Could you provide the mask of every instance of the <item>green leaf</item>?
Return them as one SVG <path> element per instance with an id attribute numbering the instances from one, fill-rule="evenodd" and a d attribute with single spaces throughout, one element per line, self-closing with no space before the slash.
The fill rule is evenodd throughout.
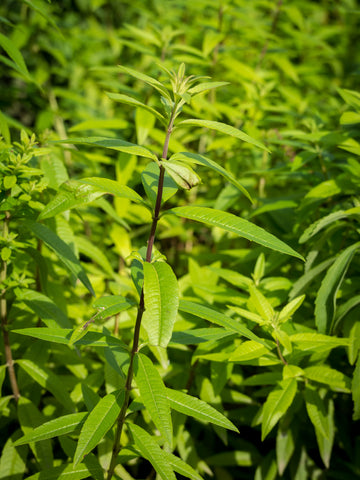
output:
<path id="1" fill-rule="evenodd" d="M 327 414 L 325 410 L 325 406 L 323 401 L 318 392 L 313 386 L 307 384 L 304 393 L 307 412 L 316 432 L 329 440 L 329 424 L 327 418 Z"/>
<path id="2" fill-rule="evenodd" d="M 190 465 L 185 462 L 180 458 L 169 452 L 165 451 L 163 452 L 167 460 L 171 465 L 176 472 L 183 476 L 188 478 L 192 480 L 203 480 L 203 479 Z"/>
<path id="3" fill-rule="evenodd" d="M 156 440 L 140 427 L 134 424 L 127 423 L 127 425 L 134 439 L 134 443 L 139 450 L 142 456 L 148 460 L 163 480 L 176 480 L 176 478 L 172 468 L 169 463 L 168 459 L 163 451 L 158 444 Z"/>
<path id="4" fill-rule="evenodd" d="M 218 173 L 222 176 L 237 188 L 252 202 L 252 199 L 248 191 L 237 180 L 233 175 L 222 167 L 212 160 L 204 156 L 193 153 L 185 152 L 176 153 L 170 157 L 169 161 L 175 161 L 179 160 L 183 162 L 187 162 L 192 164 L 196 164 L 205 166 Z"/>
<path id="5" fill-rule="evenodd" d="M 316 353 L 322 353 L 330 350 L 337 347 L 342 346 L 349 346 L 349 339 L 331 336 L 315 333 L 305 332 L 307 333 L 301 333 L 290 335 L 290 341 L 296 344 L 297 348 L 303 352 Z"/>
<path id="6" fill-rule="evenodd" d="M 85 421 L 81 430 L 74 458 L 74 466 L 78 465 L 85 455 L 87 455 L 95 446 L 99 444 L 101 440 L 108 431 L 114 424 L 119 414 L 125 397 L 124 390 L 119 390 L 109 394 L 102 398 L 89 414 Z"/>
<path id="7" fill-rule="evenodd" d="M 44 225 L 35 222 L 27 221 L 23 224 L 32 231 L 36 237 L 43 241 L 46 245 L 52 249 L 68 269 L 72 273 L 81 281 L 91 294 L 95 296 L 95 293 L 89 280 L 83 268 L 70 247 L 54 232 Z"/>
<path id="8" fill-rule="evenodd" d="M 87 478 L 103 478 L 103 471 L 100 466 L 96 468 L 93 464 L 88 466 L 83 464 L 80 464 L 76 466 L 72 464 L 63 464 L 63 465 L 51 468 L 46 470 L 27 477 L 27 480 L 81 480 Z"/>
<path id="9" fill-rule="evenodd" d="M 221 228 L 225 230 L 236 234 L 249 240 L 285 254 L 291 255 L 304 261 L 302 256 L 276 237 L 256 225 L 249 222 L 233 214 L 206 207 L 192 206 L 186 206 L 184 207 L 177 207 L 166 211 L 165 214 L 172 214 L 207 224 L 212 226 Z"/>
<path id="10" fill-rule="evenodd" d="M 136 203 L 145 204 L 144 200 L 132 189 L 115 181 L 104 178 L 96 177 L 82 179 L 79 181 L 71 181 L 61 186 L 58 192 L 55 196 L 46 206 L 42 211 L 38 218 L 43 219 L 50 218 L 64 211 L 83 206 L 95 201 L 104 194 L 111 194 L 121 198 L 127 198 Z"/>
<path id="11" fill-rule="evenodd" d="M 169 100 L 171 100 L 171 97 L 167 89 L 162 83 L 155 79 L 149 76 L 131 68 L 120 65 L 118 65 L 118 68 L 124 73 L 126 73 L 137 79 L 142 81 L 150 85 L 160 92 L 163 96 Z M 133 26 L 130 27 L 133 28 Z"/>
<path id="12" fill-rule="evenodd" d="M 351 382 L 349 378 L 341 372 L 337 370 L 331 368 L 325 365 L 314 366 L 308 367 L 304 369 L 304 376 L 309 379 L 316 382 L 328 385 L 332 390 L 341 392 L 350 393 Z"/>
<path id="13" fill-rule="evenodd" d="M 74 331 L 73 329 L 53 328 L 33 328 L 15 329 L 11 331 L 14 333 L 30 336 L 41 340 L 68 345 L 70 344 L 70 339 Z M 87 331 L 85 336 L 75 341 L 76 345 L 83 345 L 97 347 L 104 347 L 111 346 L 123 349 L 124 351 L 128 351 L 126 345 L 118 338 L 105 333 L 94 331 Z"/>
<path id="14" fill-rule="evenodd" d="M 26 65 L 23 57 L 20 51 L 11 40 L 4 35 L 0 33 L 0 45 L 6 52 L 13 61 L 14 62 L 13 67 L 16 70 L 21 74 L 29 81 L 33 81 L 30 75 Z"/>
<path id="15" fill-rule="evenodd" d="M 291 300 L 297 296 L 306 289 L 306 288 L 316 277 L 330 266 L 334 261 L 336 257 L 331 258 L 326 260 L 322 262 L 313 268 L 307 271 L 294 283 L 292 288 L 289 294 L 289 299 Z"/>
<path id="16" fill-rule="evenodd" d="M 149 358 L 145 355 L 138 353 L 134 359 L 134 371 L 136 383 L 140 392 L 141 398 L 155 425 L 169 445 L 172 446 L 172 422 L 169 403 L 167 397 L 167 391 L 160 375 Z"/>
<path id="17" fill-rule="evenodd" d="M 255 307 L 257 312 L 265 322 L 270 324 L 274 320 L 275 313 L 270 303 L 260 291 L 252 284 L 249 288 L 250 292 L 250 297 L 252 302 Z"/>
<path id="18" fill-rule="evenodd" d="M 161 163 L 165 169 L 174 181 L 182 188 L 188 190 L 198 185 L 201 181 L 200 177 L 189 167 L 181 162 L 178 162 L 170 159 Z"/>
<path id="19" fill-rule="evenodd" d="M 157 161 L 157 156 L 145 147 L 135 144 L 119 139 L 110 138 L 102 137 L 89 137 L 71 138 L 71 137 L 65 140 L 59 140 L 53 143 L 88 145 L 102 147 L 106 148 L 119 151 L 133 155 L 148 158 Z"/>
<path id="20" fill-rule="evenodd" d="M 315 301 L 315 322 L 320 333 L 328 333 L 332 331 L 335 316 L 336 306 L 336 296 L 344 278 L 350 263 L 355 253 L 360 247 L 360 242 L 357 242 L 341 252 L 327 272 L 322 282 Z"/>
<path id="21" fill-rule="evenodd" d="M 233 431 L 238 432 L 237 427 L 220 412 L 205 402 L 197 398 L 180 391 L 167 388 L 167 395 L 171 408 L 186 415 L 191 416 L 200 421 L 203 421 L 207 423 L 212 423 L 219 426 Z"/>
<path id="22" fill-rule="evenodd" d="M 177 314 L 179 302 L 179 289 L 176 277 L 169 265 L 164 262 L 157 262 L 153 264 L 145 262 L 143 266 L 144 272 L 144 292 L 145 310 L 143 318 L 143 324 L 148 334 L 150 344 L 160 346 L 166 348 L 171 338 L 173 327 Z"/>
<path id="23" fill-rule="evenodd" d="M 17 289 L 16 294 L 17 300 L 24 302 L 34 312 L 39 316 L 48 327 L 53 328 L 59 326 L 65 328 L 72 328 L 72 323 L 61 309 L 48 297 L 42 293 L 32 290 L 23 290 Z"/>
<path id="24" fill-rule="evenodd" d="M 280 382 L 276 388 L 270 393 L 263 407 L 262 432 L 262 442 L 280 419 L 286 412 L 291 405 L 297 391 L 297 380 L 290 378 Z"/>
<path id="25" fill-rule="evenodd" d="M 194 329 L 182 331 L 173 332 L 171 340 L 171 343 L 175 343 L 185 345 L 196 345 L 196 344 L 219 340 L 223 338 L 235 335 L 235 333 L 230 331 L 223 328 L 217 328 L 214 327 L 210 328 L 204 328 Z"/>
<path id="26" fill-rule="evenodd" d="M 224 86 L 229 85 L 229 82 L 203 82 L 189 89 L 188 92 L 191 96 L 194 96 L 200 93 Z"/>
<path id="27" fill-rule="evenodd" d="M 32 442 L 36 442 L 75 432 L 82 426 L 88 414 L 87 412 L 80 412 L 63 416 L 49 421 L 35 428 L 16 441 L 14 444 L 16 446 L 26 444 Z"/>
<path id="28" fill-rule="evenodd" d="M 356 214 L 355 212 L 353 213 L 343 210 L 333 212 L 323 217 L 312 224 L 304 231 L 299 240 L 299 243 L 304 243 L 315 235 L 320 231 L 329 225 L 339 220 L 346 218 L 352 214 Z"/>
<path id="29" fill-rule="evenodd" d="M 93 303 L 92 307 L 99 310 L 97 314 L 96 313 L 96 318 L 102 320 L 115 315 L 132 307 L 136 305 L 136 303 L 130 299 L 117 295 L 108 296 L 102 297 L 98 299 Z"/>
<path id="30" fill-rule="evenodd" d="M 326 414 L 326 419 L 329 429 L 329 437 L 327 438 L 322 435 L 318 430 L 315 430 L 317 442 L 322 460 L 327 469 L 331 468 L 330 467 L 330 463 L 332 450 L 334 442 L 335 435 L 334 414 L 334 403 L 332 399 L 328 399 L 326 402 L 326 408 L 325 406 Z"/>
<path id="31" fill-rule="evenodd" d="M 277 433 L 276 442 L 276 455 L 279 475 L 282 476 L 294 452 L 295 448 L 295 441 L 293 433 L 291 428 L 282 428 L 281 423 Z"/>
<path id="32" fill-rule="evenodd" d="M 68 393 L 59 377 L 46 367 L 41 367 L 32 361 L 28 359 L 18 359 L 17 363 L 28 375 L 40 385 L 47 390 L 51 392 L 56 399 L 67 409 L 74 412 L 74 405 Z"/>
<path id="33" fill-rule="evenodd" d="M 240 130 L 229 125 L 220 122 L 207 120 L 195 119 L 188 119 L 182 121 L 177 124 L 177 126 L 184 126 L 182 125 L 191 126 L 197 126 L 212 129 L 220 132 L 237 138 L 260 148 L 264 150 L 269 152 L 269 149 L 260 142 L 254 139 Z"/>
<path id="34" fill-rule="evenodd" d="M 305 298 L 305 294 L 297 297 L 292 300 L 281 310 L 279 315 L 278 320 L 279 323 L 283 323 L 287 322 L 300 307 L 303 302 Z"/>
<path id="35" fill-rule="evenodd" d="M 157 119 L 161 121 L 162 124 L 166 126 L 167 124 L 165 117 L 160 113 L 156 110 L 148 105 L 147 105 L 132 97 L 123 94 L 106 92 L 106 93 L 109 98 L 118 102 L 133 106 L 137 108 L 141 108 L 145 110 L 154 115 Z"/>
<path id="36" fill-rule="evenodd" d="M 207 320 L 211 322 L 221 326 L 231 331 L 238 333 L 243 336 L 251 340 L 253 340 L 265 346 L 268 345 L 247 328 L 231 318 L 223 314 L 203 305 L 183 300 L 181 300 L 179 304 L 179 310 L 183 312 L 189 313 L 196 316 Z"/>
<path id="37" fill-rule="evenodd" d="M 116 181 L 105 178 L 97 177 L 90 177 L 79 180 L 79 183 L 89 185 L 93 187 L 98 191 L 110 194 L 120 198 L 127 198 L 135 203 L 146 204 L 140 195 L 136 192 L 130 188 L 125 185 L 123 185 Z"/>
<path id="38" fill-rule="evenodd" d="M 229 362 L 243 362 L 255 359 L 269 353 L 269 349 L 255 341 L 250 340 L 244 342 L 237 347 L 236 350 L 229 355 Z"/>
<path id="39" fill-rule="evenodd" d="M 26 459 L 27 451 L 27 447 L 14 448 L 13 439 L 17 437 L 18 433 L 17 431 L 13 436 L 6 439 L 5 444 L 2 450 L 0 461 L 0 476 L 1 480 L 22 480 L 26 470 L 27 470 Z"/>

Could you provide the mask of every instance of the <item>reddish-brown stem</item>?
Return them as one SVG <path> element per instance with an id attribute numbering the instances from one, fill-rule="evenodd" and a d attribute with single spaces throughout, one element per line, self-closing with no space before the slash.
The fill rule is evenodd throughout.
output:
<path id="1" fill-rule="evenodd" d="M 6 363 L 8 370 L 10 382 L 11 387 L 15 401 L 17 402 L 20 396 L 20 392 L 18 386 L 14 365 L 10 343 L 8 329 L 7 307 L 7 303 L 5 297 L 5 289 L 2 289 L 0 296 L 0 308 L 1 328 L 3 336 Z M 3 236 L 5 239 L 8 235 L 8 226 L 10 218 L 10 213 L 6 211 L 3 226 Z M 0 275 L 0 284 L 6 280 L 7 272 L 7 262 L 3 260 Z"/>
<path id="2" fill-rule="evenodd" d="M 117 424 L 111 460 L 107 475 L 107 480 L 111 480 L 116 466 L 117 457 L 121 449 L 121 436 L 126 414 L 130 399 L 131 386 L 133 377 L 134 369 L 133 365 L 135 356 L 138 350 L 141 324 L 143 314 L 145 310 L 144 297 L 144 291 L 142 288 L 140 296 L 140 300 L 135 325 L 132 349 L 130 355 L 130 361 L 125 384 L 125 395 L 124 402 L 117 420 Z M 153 218 L 148 241 L 146 256 L 146 261 L 151 263 L 152 252 L 155 239 L 155 235 L 159 218 L 162 198 L 163 187 L 165 171 L 164 167 L 160 163 L 160 169 L 157 194 L 155 205 Z M 167 160 L 169 142 L 174 122 L 175 106 L 170 119 L 164 144 L 162 155 L 162 159 Z"/>

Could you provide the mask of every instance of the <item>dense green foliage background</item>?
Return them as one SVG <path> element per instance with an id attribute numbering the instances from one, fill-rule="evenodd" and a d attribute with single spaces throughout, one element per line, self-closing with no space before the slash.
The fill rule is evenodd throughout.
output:
<path id="1" fill-rule="evenodd" d="M 202 0 L 192 1 L 44 0 L 2 1 L 0 7 L 0 186 L 1 312 L 2 334 L 0 380 L 1 444 L 0 479 L 42 478 L 102 478 L 109 465 L 114 434 L 111 429 L 93 445 L 97 448 L 74 470 L 72 465 L 83 417 L 63 436 L 14 446 L 15 441 L 54 418 L 91 411 L 100 399 L 124 387 L 126 357 L 114 337 L 131 346 L 139 296 L 139 269 L 149 235 L 151 214 L 146 206 L 123 196 L 106 196 L 94 190 L 78 190 L 77 179 L 100 177 L 115 180 L 153 203 L 157 188 L 148 180 L 156 176 L 145 155 L 126 153 L 94 144 L 53 143 L 70 138 L 108 137 L 143 146 L 160 158 L 167 130 L 150 109 L 113 101 L 106 92 L 130 96 L 160 112 L 164 111 L 157 90 L 117 67 L 125 66 L 169 84 L 162 66 L 177 71 L 181 63 L 186 64 L 186 75 L 206 76 L 224 85 L 193 97 L 183 106 L 182 117 L 222 122 L 242 130 L 255 141 L 248 143 L 201 126 L 180 126 L 172 133 L 168 153 L 188 152 L 207 156 L 231 173 L 229 178 L 203 165 L 192 165 L 202 182 L 190 190 L 180 188 L 167 176 L 165 210 L 186 205 L 209 207 L 232 213 L 272 233 L 305 258 L 305 262 L 249 241 L 223 229 L 166 214 L 160 221 L 156 236 L 156 253 L 164 255 L 178 279 L 180 299 L 211 309 L 247 328 L 266 343 L 257 343 L 217 324 L 209 334 L 210 313 L 200 315 L 181 304 L 168 349 L 152 345 L 146 328 L 140 335 L 145 351 L 168 388 L 185 391 L 218 409 L 239 429 L 241 434 L 173 411 L 173 452 L 196 470 L 189 478 L 250 479 L 347 479 L 360 477 L 360 357 L 359 192 L 360 182 L 359 3 L 355 0 L 332 1 Z M 141 449 L 131 426 L 123 434 L 123 449 L 113 478 L 131 479 L 154 478 L 157 466 Z M 152 433 L 159 428 L 143 395 L 135 388 L 127 419 Z M 112 295 L 124 297 L 127 304 L 110 315 L 100 298 Z M 72 331 L 69 337 L 45 336 L 45 328 Z M 250 194 L 253 202 L 230 180 L 235 177 Z M 82 328 L 90 319 L 91 340 Z M 7 368 L 10 349 L 15 368 Z M 256 140 L 270 150 L 257 148 Z"/>

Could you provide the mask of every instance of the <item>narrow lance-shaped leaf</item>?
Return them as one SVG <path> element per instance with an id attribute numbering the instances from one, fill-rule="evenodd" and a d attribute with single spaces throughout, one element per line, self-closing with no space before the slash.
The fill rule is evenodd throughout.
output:
<path id="1" fill-rule="evenodd" d="M 190 93 L 192 97 L 200 93 L 224 86 L 229 85 L 229 82 L 203 82 L 189 89 L 187 93 Z"/>
<path id="2" fill-rule="evenodd" d="M 257 312 L 267 323 L 271 323 L 274 317 L 275 313 L 270 303 L 258 289 L 254 285 L 250 285 L 249 289 L 250 291 L 251 299 L 256 308 Z"/>
<path id="3" fill-rule="evenodd" d="M 355 253 L 360 247 L 360 241 L 347 248 L 341 253 L 327 272 L 318 291 L 315 303 L 315 320 L 319 333 L 329 333 L 332 329 L 335 315 L 336 301 L 336 296 L 351 261 Z"/>
<path id="4" fill-rule="evenodd" d="M 80 480 L 88 478 L 92 478 L 95 480 L 103 478 L 103 472 L 100 466 L 96 468 L 93 464 L 88 466 L 84 464 L 80 464 L 76 466 L 67 463 L 62 465 L 54 467 L 27 477 L 27 480 Z"/>
<path id="5" fill-rule="evenodd" d="M 34 234 L 37 237 L 53 250 L 66 267 L 72 273 L 81 281 L 91 294 L 95 296 L 95 294 L 90 281 L 80 263 L 71 249 L 57 234 L 44 225 L 35 222 L 27 221 L 23 224 L 28 227 Z"/>
<path id="6" fill-rule="evenodd" d="M 175 324 L 179 301 L 179 289 L 176 277 L 169 265 L 164 262 L 158 262 L 154 263 L 144 262 L 144 292 L 145 310 L 143 318 L 143 324 L 148 334 L 150 343 L 159 346 L 166 348 L 171 338 L 174 322 Z"/>
<path id="7" fill-rule="evenodd" d="M 169 403 L 166 394 L 166 388 L 159 373 L 149 358 L 140 353 L 135 356 L 134 363 L 134 371 L 136 383 L 139 389 L 141 398 L 155 425 L 169 445 L 172 446 L 172 422 Z"/>
<path id="8" fill-rule="evenodd" d="M 231 183 L 237 188 L 252 202 L 252 199 L 249 193 L 237 180 L 233 175 L 222 167 L 212 160 L 202 155 L 186 152 L 182 152 L 180 153 L 176 153 L 170 157 L 169 161 L 174 161 L 178 160 L 189 163 L 192 163 L 205 166 L 218 173 Z"/>
<path id="9" fill-rule="evenodd" d="M 73 329 L 55 328 L 43 328 L 40 327 L 36 328 L 32 328 L 16 329 L 12 330 L 12 333 L 16 333 L 22 335 L 30 336 L 41 340 L 68 345 L 70 344 L 70 338 L 74 331 Z M 109 334 L 95 331 L 87 331 L 85 335 L 75 341 L 76 345 L 83 345 L 97 347 L 116 347 L 121 349 L 125 352 L 128 351 L 127 347 L 120 339 Z"/>
<path id="10" fill-rule="evenodd" d="M 172 214 L 214 226 L 236 234 L 249 240 L 279 252 L 293 256 L 302 260 L 304 260 L 302 256 L 286 244 L 273 235 L 261 228 L 233 214 L 226 212 L 206 207 L 194 206 L 187 206 L 183 207 L 176 207 L 165 212 L 167 214 Z"/>
<path id="11" fill-rule="evenodd" d="M 220 412 L 205 402 L 195 397 L 189 395 L 183 392 L 167 388 L 166 390 L 168 399 L 170 403 L 171 408 L 179 412 L 193 417 L 198 420 L 217 425 L 224 428 L 238 432 L 237 427 Z"/>
<path id="12" fill-rule="evenodd" d="M 146 458 L 152 465 L 161 478 L 165 480 L 176 480 L 176 478 L 172 468 L 169 463 L 168 459 L 154 438 L 142 428 L 134 424 L 127 424 L 128 427 L 134 439 L 135 444 L 144 458 Z"/>
<path id="13" fill-rule="evenodd" d="M 45 324 L 49 327 L 57 327 L 58 325 L 64 328 L 69 328 L 72 326 L 71 322 L 62 310 L 48 297 L 42 293 L 32 290 L 24 290 L 16 289 L 16 296 L 18 300 L 23 302 L 42 319 Z"/>
<path id="14" fill-rule="evenodd" d="M 53 141 L 53 143 L 67 144 L 84 145 L 97 146 L 119 151 L 132 155 L 139 156 L 151 159 L 157 161 L 157 157 L 150 150 L 145 147 L 122 140 L 118 139 L 102 137 L 89 137 L 71 138 L 64 140 Z"/>
<path id="15" fill-rule="evenodd" d="M 281 311 L 278 318 L 279 323 L 284 323 L 289 320 L 296 311 L 300 307 L 303 302 L 305 298 L 305 295 L 302 295 L 295 298 L 288 303 Z"/>
<path id="16" fill-rule="evenodd" d="M 156 110 L 148 105 L 141 102 L 132 97 L 123 94 L 107 92 L 107 96 L 111 99 L 121 103 L 127 104 L 133 106 L 137 108 L 141 108 L 147 111 L 152 114 L 159 120 L 160 120 L 163 125 L 166 125 L 166 121 L 165 117 Z"/>
<path id="17" fill-rule="evenodd" d="M 329 425 L 326 412 L 324 403 L 318 392 L 312 385 L 307 385 L 304 393 L 307 412 L 316 432 L 329 440 Z"/>
<path id="18" fill-rule="evenodd" d="M 118 67 L 121 71 L 130 75 L 137 79 L 142 81 L 150 85 L 157 90 L 165 97 L 169 100 L 171 100 L 171 97 L 167 89 L 162 83 L 155 79 L 149 76 L 138 71 L 125 66 L 119 65 Z"/>
<path id="19" fill-rule="evenodd" d="M 266 346 L 267 345 L 262 339 L 258 337 L 250 330 L 246 327 L 242 325 L 238 322 L 229 317 L 206 306 L 185 300 L 181 300 L 179 306 L 179 310 L 196 316 L 207 320 L 239 334 L 245 337 L 260 343 Z"/>
<path id="20" fill-rule="evenodd" d="M 1 33 L 0 34 L 0 45 L 6 52 L 13 61 L 14 68 L 21 74 L 29 81 L 33 81 L 30 75 L 21 52 L 11 40 Z"/>
<path id="21" fill-rule="evenodd" d="M 83 206 L 95 201 L 100 197 L 108 193 L 121 198 L 127 198 L 136 203 L 145 204 L 144 200 L 132 189 L 113 180 L 97 177 L 93 177 L 83 179 L 79 181 L 72 181 L 62 185 L 55 196 L 45 207 L 37 218 L 42 219 L 50 218 L 64 211 Z"/>
<path id="22" fill-rule="evenodd" d="M 86 454 L 88 454 L 101 440 L 106 433 L 114 424 L 119 414 L 125 396 L 123 390 L 118 390 L 103 397 L 91 412 L 85 421 L 80 434 L 74 458 L 74 466 L 78 465 Z"/>
<path id="23" fill-rule="evenodd" d="M 49 421 L 35 428 L 16 441 L 14 445 L 16 446 L 48 439 L 67 434 L 72 433 L 77 430 L 83 425 L 84 421 L 88 414 L 87 412 L 80 412 L 63 416 Z"/>
<path id="24" fill-rule="evenodd" d="M 329 427 L 329 437 L 327 438 L 320 434 L 319 430 L 315 430 L 318 445 L 320 454 L 323 462 L 328 470 L 330 466 L 331 455 L 334 442 L 335 435 L 334 412 L 334 403 L 332 399 L 326 399 L 326 407 L 325 407 L 327 418 L 326 416 L 327 423 Z"/>
<path id="25" fill-rule="evenodd" d="M 254 139 L 240 130 L 234 127 L 220 122 L 207 120 L 195 119 L 188 119 L 177 123 L 177 126 L 184 126 L 182 125 L 191 126 L 197 126 L 207 128 L 218 131 L 227 135 L 235 137 L 248 143 L 258 147 L 269 152 L 268 148 L 260 142 Z"/>
<path id="26" fill-rule="evenodd" d="M 295 396 L 297 389 L 297 383 L 295 379 L 291 378 L 279 382 L 276 388 L 268 396 L 263 408 L 262 431 L 262 441 L 266 437 L 280 419 L 286 412 L 290 406 Z"/>

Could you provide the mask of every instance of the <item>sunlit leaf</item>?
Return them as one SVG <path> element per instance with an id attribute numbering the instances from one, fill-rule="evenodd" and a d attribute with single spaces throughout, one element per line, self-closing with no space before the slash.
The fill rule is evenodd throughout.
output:
<path id="1" fill-rule="evenodd" d="M 144 269 L 144 292 L 145 310 L 143 318 L 143 324 L 148 334 L 149 342 L 154 345 L 166 347 L 171 338 L 174 323 L 176 319 L 179 301 L 179 297 L 177 280 L 170 266 L 164 262 L 149 263 L 145 262 L 143 267 Z"/>
<path id="2" fill-rule="evenodd" d="M 286 244 L 273 235 L 269 233 L 260 227 L 230 213 L 206 207 L 194 206 L 187 206 L 183 207 L 176 207 L 167 211 L 166 214 L 173 214 L 213 226 L 218 227 L 269 248 L 298 258 L 304 261 L 303 257 Z"/>
<path id="3" fill-rule="evenodd" d="M 120 412 L 121 407 L 125 397 L 124 390 L 119 390 L 109 394 L 102 398 L 99 402 L 89 414 L 84 423 L 81 430 L 74 458 L 74 466 L 78 465 L 87 453 L 88 454 L 98 444 L 106 433 L 114 424 Z"/>
<path id="4" fill-rule="evenodd" d="M 149 358 L 139 352 L 134 359 L 134 367 L 135 379 L 140 392 L 141 398 L 155 425 L 168 443 L 170 445 L 172 445 L 172 423 L 170 411 L 170 406 L 167 397 L 167 390 L 160 375 Z"/>

